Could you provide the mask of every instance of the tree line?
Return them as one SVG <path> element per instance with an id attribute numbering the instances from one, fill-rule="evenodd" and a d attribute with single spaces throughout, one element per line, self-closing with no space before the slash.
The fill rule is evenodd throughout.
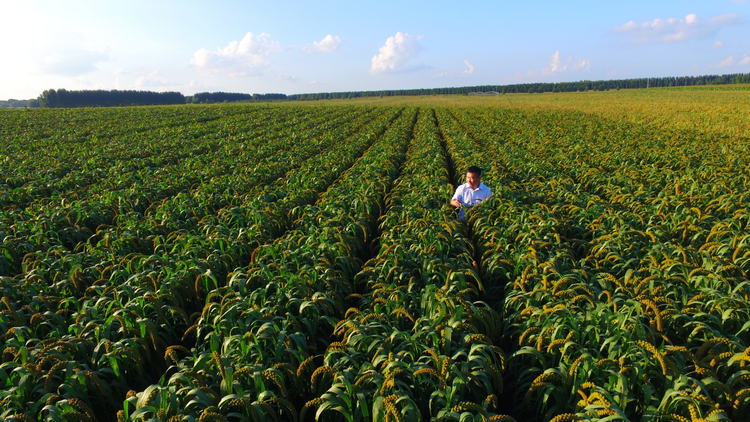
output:
<path id="1" fill-rule="evenodd" d="M 55 108 L 66 107 L 101 107 L 120 106 L 185 104 L 186 100 L 184 95 L 178 92 L 161 92 L 126 90 L 79 90 L 52 89 L 44 91 L 38 98 L 41 107 Z"/>
<path id="2" fill-rule="evenodd" d="M 204 92 L 186 96 L 178 92 L 161 92 L 126 90 L 45 90 L 38 98 L 30 100 L 14 100 L 0 101 L 0 107 L 92 107 L 181 104 L 192 103 L 253 102 L 262 101 L 345 99 L 367 97 L 438 95 L 466 95 L 478 93 L 490 93 L 494 94 L 599 91 L 626 89 L 699 86 L 737 84 L 750 84 L 750 73 L 738 74 L 646 78 L 548 83 L 534 83 L 435 88 L 369 91 L 329 92 L 286 95 L 278 93 L 254 94 L 219 92 Z"/>
<path id="3" fill-rule="evenodd" d="M 0 100 L 0 108 L 22 108 L 26 107 L 35 108 L 40 107 L 38 100 L 35 99 L 31 100 L 26 100 L 10 99 L 8 100 Z"/>
<path id="4" fill-rule="evenodd" d="M 167 105 L 193 103 L 218 103 L 229 102 L 286 100 L 287 96 L 283 94 L 253 94 L 218 92 L 211 93 L 207 92 L 198 93 L 191 96 L 185 96 L 178 92 L 161 92 L 126 90 L 82 90 L 50 89 L 43 92 L 37 99 L 27 101 L 9 100 L 9 106 L 17 107 L 26 102 L 25 106 L 34 107 L 33 106 L 50 108 L 69 107 L 97 107 L 120 106 L 153 105 Z"/>
<path id="5" fill-rule="evenodd" d="M 187 102 L 192 103 L 212 103 L 233 102 L 244 101 L 248 102 L 257 101 L 263 101 L 284 100 L 288 99 L 287 95 L 275 93 L 263 94 L 248 94 L 238 93 L 216 92 L 211 93 L 207 92 L 195 93 L 192 97 L 187 97 Z"/>
<path id="6" fill-rule="evenodd" d="M 467 95 L 472 93 L 495 92 L 499 94 L 520 93 L 603 91 L 610 90 L 667 87 L 677 87 L 707 85 L 746 84 L 750 83 L 750 74 L 730 74 L 726 75 L 715 75 L 672 77 L 644 78 L 616 80 L 609 80 L 548 83 L 532 83 L 501 85 L 492 85 L 438 88 L 371 91 L 338 92 L 324 93 L 300 94 L 286 96 L 290 100 L 309 100 L 340 99 L 366 97 L 441 95 Z"/>

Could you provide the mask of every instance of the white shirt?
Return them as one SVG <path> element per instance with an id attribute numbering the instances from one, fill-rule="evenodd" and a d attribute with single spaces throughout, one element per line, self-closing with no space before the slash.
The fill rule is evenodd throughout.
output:
<path id="1" fill-rule="evenodd" d="M 464 208 L 469 208 L 482 202 L 490 198 L 492 195 L 490 188 L 480 182 L 479 188 L 474 189 L 467 183 L 460 185 L 456 190 L 451 200 L 457 200 L 462 203 L 463 207 L 459 210 L 459 219 L 464 219 Z"/>

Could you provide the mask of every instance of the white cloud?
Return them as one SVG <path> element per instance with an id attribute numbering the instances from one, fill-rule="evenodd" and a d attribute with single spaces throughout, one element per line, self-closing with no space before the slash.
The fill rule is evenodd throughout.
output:
<path id="1" fill-rule="evenodd" d="M 724 46 L 724 42 L 722 41 L 716 41 L 713 46 L 714 48 L 719 49 L 723 47 Z"/>
<path id="2" fill-rule="evenodd" d="M 419 42 L 422 37 L 417 37 L 398 31 L 396 35 L 388 38 L 383 46 L 379 48 L 379 54 L 372 58 L 371 69 L 371 73 L 381 73 L 397 71 L 409 70 L 405 65 L 406 62 L 417 56 L 421 49 Z"/>
<path id="3" fill-rule="evenodd" d="M 334 36 L 329 34 L 320 41 L 313 42 L 312 46 L 304 49 L 309 52 L 331 52 L 335 51 L 339 48 L 341 44 L 341 40 L 339 36 Z"/>
<path id="4" fill-rule="evenodd" d="M 462 74 L 467 75 L 473 74 L 475 69 L 475 68 L 468 60 L 464 60 L 464 64 L 469 68 L 462 72 Z"/>
<path id="5" fill-rule="evenodd" d="M 6 43 L 11 49 L 15 63 L 23 61 L 24 56 L 28 58 L 33 70 L 42 74 L 72 77 L 80 76 L 97 70 L 97 64 L 110 61 L 111 48 L 91 41 L 91 37 L 70 26 L 67 22 L 58 19 L 41 17 L 39 33 L 32 33 L 24 37 L 28 47 L 13 53 L 13 44 L 24 45 L 20 43 Z"/>
<path id="6" fill-rule="evenodd" d="M 708 24 L 718 26 L 725 26 L 733 24 L 737 22 L 741 17 L 741 15 L 735 13 L 733 14 L 727 14 L 715 16 L 709 19 Z"/>
<path id="7" fill-rule="evenodd" d="M 639 24 L 633 21 L 614 28 L 612 32 L 633 38 L 634 43 L 640 44 L 656 42 L 669 43 L 680 42 L 695 39 L 704 39 L 717 33 L 722 27 L 734 24 L 740 19 L 741 14 L 729 14 L 714 16 L 704 23 L 694 14 L 689 14 L 683 19 L 677 18 L 657 19 Z"/>
<path id="8" fill-rule="evenodd" d="M 0 43 L 3 61 L 0 71 L 0 83 L 4 92 L 15 91 L 22 88 L 28 90 L 30 86 L 50 86 L 51 82 L 59 86 L 73 86 L 74 78 L 94 72 L 100 63 L 110 61 L 110 47 L 100 38 L 93 36 L 91 31 L 82 29 L 69 20 L 51 13 L 41 12 L 46 8 L 35 4 L 35 2 L 5 1 L 0 8 Z"/>
<path id="9" fill-rule="evenodd" d="M 241 41 L 232 41 L 225 47 L 219 48 L 215 51 L 210 51 L 203 48 L 195 52 L 190 62 L 195 68 L 208 73 L 225 73 L 231 76 L 241 76 L 258 74 L 258 69 L 268 65 L 270 55 L 280 50 L 279 43 L 270 39 L 270 34 L 264 32 L 257 36 L 249 31 Z"/>
<path id="10" fill-rule="evenodd" d="M 452 75 L 452 72 L 448 71 L 446 72 L 441 72 L 434 75 L 432 76 L 435 78 L 440 78 L 450 76 Z"/>
<path id="11" fill-rule="evenodd" d="M 576 63 L 574 64 L 572 69 L 573 71 L 584 70 L 590 70 L 591 66 L 590 60 L 578 59 Z"/>
<path id="12" fill-rule="evenodd" d="M 541 70 L 543 75 L 548 75 L 565 72 L 576 72 L 584 70 L 590 70 L 591 64 L 589 60 L 581 59 L 575 59 L 571 56 L 569 56 L 563 60 L 558 49 L 550 58 L 550 65 Z"/>
<path id="13" fill-rule="evenodd" d="M 717 66 L 718 67 L 728 67 L 734 64 L 735 63 L 735 59 L 734 56 L 731 56 L 721 61 Z"/>
<path id="14" fill-rule="evenodd" d="M 37 68 L 43 73 L 66 76 L 79 76 L 96 70 L 96 63 L 103 62 L 109 60 L 109 48 L 99 51 L 81 46 L 65 46 L 59 45 L 51 51 L 47 51 L 41 58 L 36 61 Z"/>
<path id="15" fill-rule="evenodd" d="M 193 81 L 187 83 L 179 82 L 173 79 L 160 70 L 154 70 L 150 72 L 145 72 L 129 70 L 119 68 L 113 71 L 114 79 L 114 89 L 129 89 L 156 91 L 177 91 L 184 92 L 200 86 Z"/>
<path id="16" fill-rule="evenodd" d="M 543 72 L 543 74 L 549 74 L 565 70 L 565 67 L 561 65 L 560 53 L 558 49 L 552 57 L 551 56 L 550 66 L 546 68 Z"/>
<path id="17" fill-rule="evenodd" d="M 278 74 L 276 78 L 276 79 L 280 81 L 293 82 L 297 82 L 298 78 L 298 76 L 286 74 Z"/>
<path id="18" fill-rule="evenodd" d="M 750 65 L 750 56 L 746 55 L 740 60 L 735 55 L 728 57 L 720 62 L 716 67 L 721 68 L 733 66 L 737 65 L 742 66 Z"/>
<path id="19" fill-rule="evenodd" d="M 166 90 L 171 88 L 173 89 L 180 86 L 180 84 L 168 79 L 157 70 L 155 70 L 148 74 L 140 76 L 134 83 L 134 87 L 138 89 L 149 88 L 149 90 L 154 88 L 159 89 Z"/>

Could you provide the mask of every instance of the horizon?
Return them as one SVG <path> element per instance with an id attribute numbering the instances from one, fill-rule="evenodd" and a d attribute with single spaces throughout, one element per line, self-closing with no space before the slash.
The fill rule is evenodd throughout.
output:
<path id="1" fill-rule="evenodd" d="M 30 3 L 12 0 L 4 4 L 0 22 L 6 65 L 0 67 L 0 99 L 34 100 L 46 89 L 172 91 L 188 96 L 203 92 L 307 94 L 333 92 L 361 92 L 524 84 L 715 75 L 750 73 L 750 27 L 747 23 L 749 0 L 720 0 L 707 4 L 698 0 L 598 5 L 591 0 L 571 5 L 543 1 L 543 11 L 531 5 L 505 3 L 458 5 L 446 2 L 355 4 L 337 1 L 314 4 L 291 2 L 283 6 L 255 1 L 226 1 L 210 4 L 177 1 L 147 2 L 140 0 L 124 5 L 84 1 L 62 4 L 47 0 Z"/>
<path id="2" fill-rule="evenodd" d="M 750 75 L 750 73 L 734 73 L 732 74 L 700 75 L 690 76 L 658 76 L 639 78 L 616 79 L 604 80 L 595 80 L 585 79 L 572 81 L 556 82 L 527 82 L 516 84 L 497 84 L 454 86 L 435 87 L 425 88 L 382 89 L 366 91 L 343 91 L 311 92 L 293 94 L 271 93 L 263 93 L 266 94 L 280 94 L 289 96 L 302 95 L 310 95 L 332 93 L 344 93 L 348 92 L 357 93 L 369 93 L 382 91 L 386 92 L 400 90 L 407 91 L 445 89 L 458 89 L 488 87 L 498 87 L 543 84 L 562 84 L 571 83 L 571 84 L 588 82 L 595 83 L 609 81 L 639 80 L 646 79 L 665 79 L 672 78 L 677 79 L 685 77 L 704 77 L 740 75 Z M 189 95 L 178 91 L 173 91 L 188 97 L 199 94 L 216 93 L 259 95 L 264 95 L 259 93 L 247 92 L 208 91 L 202 92 L 197 92 Z M 20 101 L 37 99 L 42 93 L 36 97 L 32 98 L 20 98 L 0 99 L 0 101 Z M 129 90 L 122 89 L 118 91 L 169 92 L 170 91 Z M 689 85 L 690 87 L 717 86 L 714 84 L 709 84 L 703 85 L 699 84 L 697 85 Z M 80 91 L 78 90 L 70 90 L 66 88 L 47 88 L 56 91 L 64 90 L 73 91 Z M 647 89 L 645 88 L 617 88 L 620 89 Z M 668 87 L 651 87 L 653 88 L 666 88 Z M 117 91 L 117 89 L 103 91 Z M 455 95 L 453 94 L 440 94 L 443 95 Z M 90 91 L 96 91 L 95 88 Z M 88 91 L 90 90 L 79 90 L 82 91 Z M 682 87 L 681 85 L 675 87 Z"/>

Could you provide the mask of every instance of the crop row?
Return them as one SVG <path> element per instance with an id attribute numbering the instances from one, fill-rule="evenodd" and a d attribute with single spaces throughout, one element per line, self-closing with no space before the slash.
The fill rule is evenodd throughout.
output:
<path id="1" fill-rule="evenodd" d="M 353 280 L 360 299 L 337 323 L 334 334 L 338 341 L 331 343 L 323 356 L 325 372 L 318 381 L 328 387 L 319 399 L 307 404 L 317 408 L 316 418 L 331 418 L 337 413 L 343 420 L 453 420 L 490 417 L 496 412 L 498 394 L 502 391 L 503 353 L 492 344 L 499 332 L 497 314 L 484 303 L 477 301 L 482 286 L 476 274 L 469 246 L 461 225 L 445 204 L 451 193 L 445 152 L 441 144 L 434 116 L 430 110 L 420 110 L 402 171 L 385 201 L 386 212 L 380 219 L 379 253 L 366 263 Z"/>
<path id="2" fill-rule="evenodd" d="M 190 350 L 179 348 L 173 349 L 175 361 L 159 383 L 131 396 L 122 415 L 126 419 L 147 420 L 155 416 L 165 419 L 234 417 L 247 420 L 278 415 L 287 420 L 297 420 L 305 403 L 316 397 L 317 355 L 327 348 L 336 320 L 343 316 L 345 303 L 352 300 L 350 280 L 360 265 L 358 257 L 367 253 L 365 242 L 379 213 L 378 206 L 397 174 L 403 156 L 414 111 L 407 111 L 398 118 L 350 169 L 340 174 L 340 178 L 312 205 L 304 205 L 291 210 L 294 229 L 272 242 L 255 249 L 250 265 L 236 271 L 226 286 L 210 291 L 200 319 L 185 334 L 196 342 Z"/>
<path id="3" fill-rule="evenodd" d="M 1 114 L 0 135 L 14 140 L 0 150 L 4 180 L 0 182 L 0 418 L 4 420 L 208 420 L 411 420 L 540 420 L 743 420 L 750 412 L 750 283 L 750 230 L 747 225 L 747 140 L 733 131 L 702 129 L 558 109 L 294 107 L 219 107 L 36 111 Z M 447 200 L 471 164 L 484 168 L 482 181 L 493 189 L 494 199 L 468 211 L 468 221 L 459 221 Z M 705 142 L 711 133 L 724 135 L 713 148 Z"/>
<path id="4" fill-rule="evenodd" d="M 732 172 L 705 166 L 713 160 L 707 155 L 681 165 L 674 157 L 664 160 L 658 156 L 662 146 L 651 144 L 647 135 L 606 129 L 614 123 L 585 119 L 590 130 L 608 134 L 609 153 L 583 154 L 580 148 L 597 148 L 597 142 L 575 140 L 584 119 L 578 115 L 488 113 L 477 111 L 461 118 L 464 129 L 484 151 L 498 184 L 504 185 L 496 203 L 477 212 L 471 224 L 483 240 L 481 246 L 486 276 L 507 282 L 504 310 L 507 329 L 509 373 L 516 382 L 514 400 L 525 405 L 514 413 L 527 418 L 605 418 L 625 420 L 661 418 L 683 420 L 713 417 L 738 419 L 748 413 L 748 372 L 744 368 L 748 350 L 748 267 L 744 207 L 727 196 L 714 197 L 717 188 L 735 192 L 742 182 Z M 674 165 L 686 166 L 675 181 Z M 693 185 L 689 193 L 681 191 L 680 182 Z M 694 179 L 708 175 L 720 184 Z"/>
<path id="5" fill-rule="evenodd" d="M 383 110 L 375 128 L 344 142 L 354 128 L 368 127 L 365 119 L 354 125 L 342 125 L 337 131 L 323 137 L 322 153 L 291 168 L 280 166 L 267 168 L 285 177 L 270 185 L 248 185 L 249 191 L 231 196 L 230 202 L 210 185 L 177 196 L 142 214 L 130 212 L 117 219 L 115 227 L 102 227 L 75 252 L 54 248 L 24 265 L 25 272 L 13 278 L 3 277 L 3 328 L 7 329 L 4 339 L 4 373 L 9 387 L 3 400 L 5 416 L 20 411 L 54 416 L 80 412 L 81 400 L 100 417 L 112 412 L 113 398 L 123 397 L 127 388 L 136 388 L 154 377 L 144 369 L 164 367 L 161 355 L 169 345 L 179 344 L 183 333 L 197 316 L 203 305 L 195 305 L 214 287 L 211 283 L 223 283 L 227 272 L 249 261 L 252 248 L 288 227 L 286 214 L 294 207 L 314 200 L 368 145 L 393 112 Z M 273 197 L 288 184 L 292 187 L 287 196 Z M 343 143 L 345 147 L 338 149 L 329 148 L 334 143 Z M 233 187 L 243 187 L 239 178 Z M 9 388 L 21 381 L 23 385 Z"/>
<path id="6" fill-rule="evenodd" d="M 275 133 L 257 142 L 258 148 L 244 151 L 244 143 L 222 145 L 222 153 L 215 152 L 187 160 L 178 166 L 151 167 L 141 162 L 137 168 L 120 168 L 123 173 L 112 172 L 107 182 L 101 182 L 97 192 L 80 199 L 68 195 L 58 202 L 47 201 L 30 204 L 25 210 L 6 212 L 0 230 L 4 238 L 4 257 L 0 258 L 0 271 L 5 270 L 6 276 L 20 273 L 23 257 L 30 253 L 47 254 L 56 248 L 71 251 L 83 246 L 84 241 L 93 243 L 103 238 L 120 238 L 111 230 L 130 221 L 137 224 L 144 214 L 156 220 L 166 233 L 183 228 L 180 222 L 191 217 L 197 221 L 205 215 L 239 200 L 256 186 L 265 186 L 316 153 L 328 148 L 335 142 L 330 130 L 335 127 L 351 130 L 348 124 L 354 116 L 345 115 L 334 121 L 336 126 L 323 125 L 302 137 L 283 138 L 283 134 L 291 132 L 280 123 L 278 129 L 282 135 Z M 278 155 L 278 148 L 283 148 L 292 154 Z M 347 136 L 339 130 L 333 136 Z M 313 124 L 321 122 L 316 119 L 312 119 Z M 184 213 L 188 207 L 190 214 Z"/>
<path id="7" fill-rule="evenodd" d="M 12 192 L 27 192 L 33 197 L 53 187 L 61 190 L 78 188 L 92 182 L 101 174 L 93 170 L 104 170 L 121 163 L 131 166 L 157 165 L 196 155 L 207 145 L 206 138 L 237 137 L 242 133 L 235 130 L 241 123 L 258 125 L 260 121 L 271 119 L 273 115 L 260 109 L 236 115 L 242 110 L 229 109 L 206 109 L 190 113 L 168 108 L 154 108 L 147 111 L 101 109 L 88 111 L 62 110 L 55 112 L 40 110 L 24 113 L 4 113 L 0 118 L 8 132 L 2 135 L 8 142 L 3 146 L 1 167 L 4 177 L 0 184 L 3 199 L 7 196 L 6 190 Z M 185 143 L 195 146 L 186 149 Z"/>
<path id="8" fill-rule="evenodd" d="M 134 133 L 115 139 L 101 139 L 93 135 L 71 144 L 71 149 L 57 151 L 55 157 L 59 163 L 75 167 L 58 170 L 45 170 L 38 175 L 42 180 L 23 183 L 7 180 L 0 204 L 7 212 L 27 207 L 36 214 L 48 208 L 61 208 L 75 201 L 102 202 L 109 204 L 105 197 L 138 194 L 142 197 L 154 201 L 188 190 L 213 178 L 243 171 L 252 171 L 260 161 L 279 159 L 276 148 L 284 148 L 301 141 L 295 130 L 302 130 L 306 139 L 314 139 L 333 127 L 344 125 L 353 117 L 351 113 L 325 113 L 321 110 L 291 128 L 289 122 L 295 118 L 296 113 L 252 115 L 251 120 L 246 116 L 236 116 L 202 124 L 201 131 L 193 131 L 180 127 L 188 135 L 172 132 L 155 135 L 151 133 Z M 200 122 L 186 125 L 200 126 Z M 23 139 L 16 139 L 16 143 L 23 143 Z M 277 141 L 285 142 L 277 146 Z M 93 157 L 86 159 L 88 153 Z"/>

